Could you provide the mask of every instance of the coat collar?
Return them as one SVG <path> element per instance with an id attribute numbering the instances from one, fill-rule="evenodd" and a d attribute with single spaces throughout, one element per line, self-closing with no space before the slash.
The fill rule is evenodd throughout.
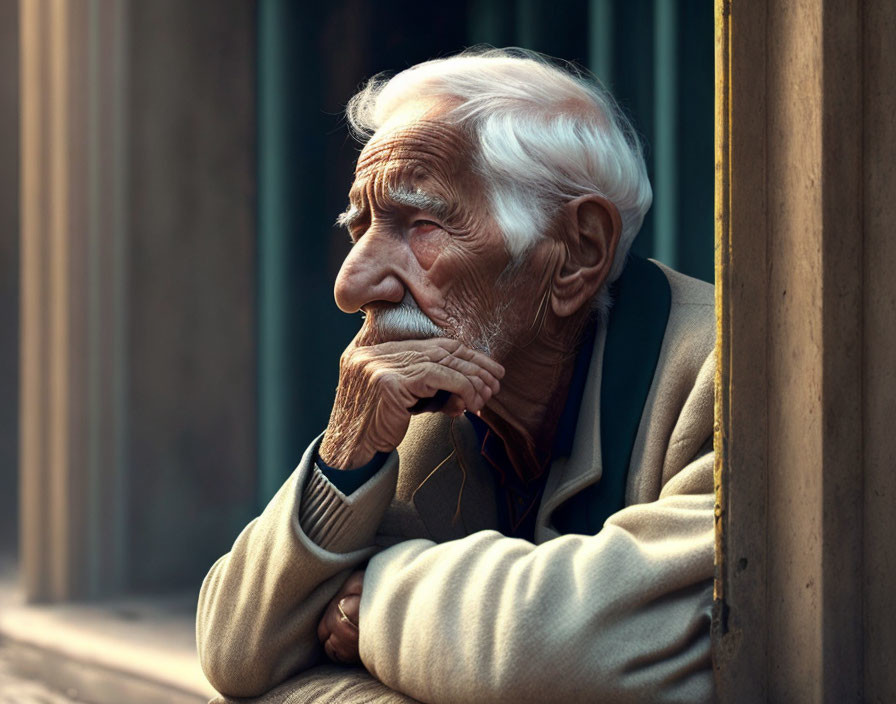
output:
<path id="1" fill-rule="evenodd" d="M 629 461 L 661 349 L 671 305 L 671 292 L 667 278 L 655 263 L 632 255 L 623 273 L 610 290 L 615 302 L 607 324 L 598 326 L 569 457 L 557 457 L 552 463 L 536 524 L 536 540 L 541 541 L 561 532 L 550 527 L 552 513 L 565 502 L 606 477 L 596 497 L 589 497 L 589 511 L 599 530 L 605 517 L 622 507 Z M 443 464 L 423 478 L 412 497 L 416 508 L 430 532 L 447 540 L 485 527 L 495 514 L 481 515 L 487 500 L 481 492 L 493 492 L 493 484 L 484 478 L 491 475 L 480 454 L 475 433 L 468 420 L 459 417 L 452 428 L 452 444 L 456 451 Z M 452 519 L 449 534 L 445 535 L 445 518 Z M 450 495 L 457 503 L 445 501 Z M 450 507 L 452 516 L 445 514 Z"/>
<path id="2" fill-rule="evenodd" d="M 537 522 L 543 529 L 561 533 L 571 532 L 596 533 L 608 517 L 625 506 L 625 490 L 631 456 L 659 358 L 671 309 L 671 288 L 665 275 L 655 263 L 632 255 L 623 273 L 610 290 L 614 303 L 605 330 L 595 341 L 596 348 L 580 410 L 572 452 L 568 460 L 557 459 L 551 470 L 555 484 L 548 486 Z M 552 520 L 552 515 L 561 505 L 571 500 L 570 504 Z"/>

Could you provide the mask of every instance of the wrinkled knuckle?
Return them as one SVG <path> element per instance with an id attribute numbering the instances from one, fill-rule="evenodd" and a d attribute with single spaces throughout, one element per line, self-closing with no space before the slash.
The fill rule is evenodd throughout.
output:
<path id="1" fill-rule="evenodd" d="M 379 368 L 370 371 L 370 381 L 374 384 L 381 390 L 388 391 L 394 391 L 400 386 L 400 375 L 391 369 Z"/>
<path id="2" fill-rule="evenodd" d="M 396 357 L 396 361 L 399 365 L 406 366 L 410 366 L 420 361 L 424 357 L 420 352 L 413 350 L 406 350 L 399 353 Z"/>
<path id="3" fill-rule="evenodd" d="M 349 369 L 357 366 L 362 359 L 364 354 L 360 348 L 352 347 L 345 350 L 340 357 L 340 369 Z"/>

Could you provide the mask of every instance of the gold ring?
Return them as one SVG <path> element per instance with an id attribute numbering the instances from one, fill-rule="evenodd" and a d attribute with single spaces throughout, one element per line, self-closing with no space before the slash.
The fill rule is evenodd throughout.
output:
<path id="1" fill-rule="evenodd" d="M 346 622 L 351 625 L 354 629 L 359 630 L 359 626 L 352 621 L 345 612 L 342 607 L 342 601 L 345 599 L 340 599 L 337 603 L 337 608 L 341 616 L 341 620 Z"/>

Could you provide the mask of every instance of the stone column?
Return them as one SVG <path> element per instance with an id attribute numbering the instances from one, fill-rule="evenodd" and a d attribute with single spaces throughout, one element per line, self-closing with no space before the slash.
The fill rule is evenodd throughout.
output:
<path id="1" fill-rule="evenodd" d="M 892 419 L 896 397 L 893 250 L 887 224 L 892 222 L 896 143 L 891 122 L 896 90 L 892 77 L 896 61 L 885 40 L 894 30 L 894 12 L 886 0 L 853 1 L 803 0 L 785 3 L 717 1 L 717 257 L 719 332 L 719 367 L 717 445 L 719 539 L 715 654 L 721 701 L 827 702 L 888 701 L 896 697 L 892 673 L 894 617 L 887 601 L 896 588 L 892 502 L 896 445 L 886 419 Z"/>
<path id="2" fill-rule="evenodd" d="M 21 83 L 21 367 L 20 420 L 21 566 L 27 598 L 36 601 L 93 597 L 119 589 L 124 574 L 124 456 L 126 425 L 123 378 L 125 353 L 124 310 L 126 305 L 124 216 L 127 181 L 124 160 L 124 84 L 126 0 L 31 0 L 20 3 Z"/>
<path id="3" fill-rule="evenodd" d="M 18 430 L 19 280 L 19 145 L 17 137 L 19 130 L 19 76 L 18 0 L 0 0 L 0 133 L 10 137 L 0 140 L 0 332 L 0 447 L 0 555 L 16 551 L 18 532 Z"/>
<path id="4" fill-rule="evenodd" d="M 148 4 L 121 0 L 30 0 L 21 3 L 22 148 L 21 555 L 27 593 L 33 601 L 93 598 L 129 590 L 148 591 L 194 588 L 256 510 L 254 286 L 255 208 L 255 6 L 247 0 L 154 0 Z"/>

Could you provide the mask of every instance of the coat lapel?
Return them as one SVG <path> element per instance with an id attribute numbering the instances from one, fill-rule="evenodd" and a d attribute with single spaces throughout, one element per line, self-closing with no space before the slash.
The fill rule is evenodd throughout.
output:
<path id="1" fill-rule="evenodd" d="M 550 470 L 558 474 L 556 489 L 551 493 L 549 484 L 539 517 L 539 525 L 556 533 L 575 533 L 594 534 L 601 529 L 606 519 L 625 506 L 625 490 L 631 456 L 663 343 L 671 305 L 671 290 L 667 278 L 655 263 L 632 255 L 622 275 L 613 286 L 612 293 L 615 302 L 603 335 L 598 335 L 595 349 L 577 424 L 573 450 L 567 461 L 558 460 Z"/>
<path id="2" fill-rule="evenodd" d="M 544 496 L 536 522 L 536 541 L 541 542 L 560 533 L 549 526 L 551 514 L 563 503 L 584 488 L 600 481 L 602 474 L 602 461 L 601 444 L 593 440 L 600 437 L 600 420 L 599 403 L 601 384 L 601 370 L 607 330 L 602 324 L 596 333 L 593 352 L 576 425 L 572 449 L 569 457 L 561 457 L 554 460 L 550 468 Z"/>
<path id="3" fill-rule="evenodd" d="M 492 473 L 486 466 L 478 450 L 475 432 L 469 422 L 462 416 L 452 421 L 444 415 L 436 413 L 416 417 L 408 434 L 412 439 L 399 448 L 402 461 L 402 472 L 409 471 L 405 476 L 400 476 L 398 494 L 404 494 L 404 499 L 410 502 L 432 538 L 438 542 L 463 537 L 477 531 L 497 528 L 494 481 Z"/>

